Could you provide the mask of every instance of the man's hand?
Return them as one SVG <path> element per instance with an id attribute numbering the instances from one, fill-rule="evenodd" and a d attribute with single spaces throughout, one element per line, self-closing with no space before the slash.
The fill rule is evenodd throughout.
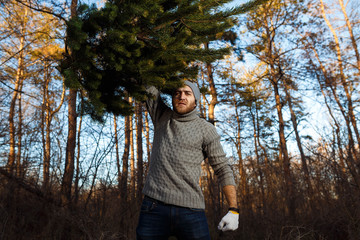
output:
<path id="1" fill-rule="evenodd" d="M 233 231 L 237 229 L 238 228 L 239 214 L 233 211 L 229 211 L 222 219 L 219 224 L 218 227 L 218 229 L 224 231 L 233 230 Z"/>
<path id="2" fill-rule="evenodd" d="M 218 229 L 224 231 L 232 230 L 236 230 L 238 227 L 239 215 L 239 211 L 237 208 L 236 190 L 234 185 L 227 185 L 223 187 L 223 191 L 225 195 L 227 201 L 230 207 L 229 212 L 223 217 L 218 226 Z M 236 211 L 232 210 L 236 209 Z"/>

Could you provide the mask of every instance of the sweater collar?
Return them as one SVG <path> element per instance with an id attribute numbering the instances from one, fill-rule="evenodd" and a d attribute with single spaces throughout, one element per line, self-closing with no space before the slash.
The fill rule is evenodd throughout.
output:
<path id="1" fill-rule="evenodd" d="M 178 121 L 183 122 L 191 121 L 196 119 L 199 118 L 198 112 L 196 107 L 195 109 L 188 113 L 184 114 L 179 114 L 175 112 L 173 112 L 173 118 Z"/>

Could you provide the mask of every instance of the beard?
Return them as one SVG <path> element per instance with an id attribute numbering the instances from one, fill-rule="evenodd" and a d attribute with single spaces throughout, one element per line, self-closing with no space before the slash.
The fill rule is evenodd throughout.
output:
<path id="1" fill-rule="evenodd" d="M 185 114 L 190 112 L 194 110 L 196 106 L 195 103 L 185 104 L 187 103 L 180 104 L 182 103 L 177 103 L 172 105 L 175 107 L 173 107 L 175 112 L 179 114 Z"/>

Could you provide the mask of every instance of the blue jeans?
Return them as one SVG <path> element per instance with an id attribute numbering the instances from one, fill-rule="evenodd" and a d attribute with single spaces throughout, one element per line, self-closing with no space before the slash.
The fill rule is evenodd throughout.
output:
<path id="1" fill-rule="evenodd" d="M 194 209 L 170 205 L 145 196 L 145 197 L 142 203 L 138 226 L 136 230 L 137 240 L 167 240 L 171 236 L 176 236 L 178 240 L 210 240 L 209 230 L 204 209 Z"/>

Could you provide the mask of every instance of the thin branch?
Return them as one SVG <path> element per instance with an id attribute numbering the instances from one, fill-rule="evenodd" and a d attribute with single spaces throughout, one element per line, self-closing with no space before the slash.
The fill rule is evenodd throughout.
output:
<path id="1" fill-rule="evenodd" d="M 1 167 L 0 168 L 0 174 L 4 176 L 25 190 L 37 196 L 45 202 L 51 203 L 57 206 L 60 206 L 59 203 L 52 198 L 44 194 L 44 193 L 40 188 L 36 186 L 32 186 L 32 184 L 25 181 L 24 179 L 17 177 L 14 175 L 8 172 L 5 168 Z"/>
<path id="2" fill-rule="evenodd" d="M 0 64 L 0 67 L 9 61 L 13 58 L 18 54 L 20 53 L 30 45 L 37 40 L 35 39 L 33 40 L 28 43 L 22 48 L 18 51 L 14 53 L 14 54 L 10 56 L 4 61 Z"/>
<path id="3" fill-rule="evenodd" d="M 15 1 L 24 6 L 35 11 L 44 13 L 49 14 L 58 18 L 66 23 L 67 22 L 66 18 L 65 18 L 60 14 L 58 14 L 54 12 L 50 9 L 46 7 L 42 7 L 42 8 L 37 5 L 39 4 L 35 4 L 38 6 L 32 6 L 32 3 L 26 3 L 26 1 L 19 0 L 15 0 Z"/>

